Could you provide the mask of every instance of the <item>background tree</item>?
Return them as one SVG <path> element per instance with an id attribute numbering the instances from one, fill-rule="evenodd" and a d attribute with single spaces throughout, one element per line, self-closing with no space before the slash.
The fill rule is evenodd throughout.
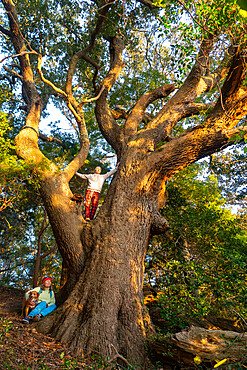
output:
<path id="1" fill-rule="evenodd" d="M 192 17 L 183 23 L 184 4 L 160 1 L 155 4 L 145 0 L 133 2 L 98 1 L 94 2 L 52 1 L 19 2 L 15 5 L 11 0 L 1 0 L 7 15 L 2 18 L 2 31 L 5 50 L 18 60 L 7 70 L 17 78 L 22 88 L 24 125 L 15 139 L 18 156 L 34 168 L 35 181 L 39 189 L 62 259 L 62 284 L 58 302 L 63 303 L 53 316 L 49 316 L 42 324 L 42 330 L 74 348 L 78 352 L 97 349 L 105 357 L 115 355 L 115 351 L 144 367 L 145 360 L 144 340 L 152 328 L 142 304 L 143 263 L 150 235 L 165 233 L 169 223 L 159 212 L 166 199 L 165 185 L 167 180 L 190 164 L 234 143 L 231 139 L 246 132 L 243 119 L 247 112 L 246 83 L 246 24 L 235 1 L 188 2 L 186 9 Z M 84 164 L 89 152 L 89 137 L 87 127 L 87 104 L 95 103 L 95 116 L 100 132 L 117 156 L 120 164 L 100 211 L 93 222 L 87 223 L 82 217 L 80 207 L 71 200 L 72 194 L 69 183 L 77 170 Z M 47 157 L 38 142 L 40 118 L 51 96 L 60 108 L 64 105 L 76 128 L 80 143 L 80 148 L 74 158 L 66 166 Z M 183 119 L 199 115 L 200 123 L 192 119 L 188 127 Z M 163 25 L 158 21 L 160 5 L 164 21 Z M 164 48 L 164 41 L 170 41 L 171 47 Z M 15 94 L 21 94 L 16 84 Z"/>
<path id="2" fill-rule="evenodd" d="M 199 322 L 209 313 L 214 315 L 215 323 L 217 317 L 231 319 L 244 327 L 244 322 L 241 318 L 246 316 L 245 293 L 244 287 L 246 278 L 246 219 L 241 215 L 232 215 L 230 210 L 226 209 L 226 199 L 222 198 L 215 176 L 210 175 L 201 179 L 202 175 L 208 167 L 208 163 L 197 163 L 185 169 L 171 179 L 167 184 L 168 200 L 162 211 L 169 221 L 171 228 L 169 232 L 169 238 L 162 236 L 154 237 L 149 246 L 146 261 L 145 281 L 150 282 L 155 288 L 159 295 L 155 298 L 147 297 L 149 305 L 160 307 L 160 317 L 156 317 L 157 323 L 167 331 L 177 331 L 187 326 L 193 320 Z"/>

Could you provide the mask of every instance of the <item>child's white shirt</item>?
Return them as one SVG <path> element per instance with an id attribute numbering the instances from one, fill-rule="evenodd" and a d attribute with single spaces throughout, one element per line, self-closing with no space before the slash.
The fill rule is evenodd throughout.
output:
<path id="1" fill-rule="evenodd" d="M 92 190 L 100 193 L 103 185 L 104 181 L 112 175 L 117 171 L 117 166 L 116 168 L 106 174 L 103 175 L 99 174 L 83 174 L 76 172 L 76 175 L 81 178 L 83 179 L 87 179 L 89 183 L 87 190 Z"/>

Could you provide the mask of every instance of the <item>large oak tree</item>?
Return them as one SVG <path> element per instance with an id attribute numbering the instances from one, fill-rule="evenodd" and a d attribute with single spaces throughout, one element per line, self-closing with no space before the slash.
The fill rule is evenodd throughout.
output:
<path id="1" fill-rule="evenodd" d="M 160 1 L 155 4 L 148 0 L 132 1 L 56 1 L 14 2 L 10 0 L 1 0 L 6 12 L 5 25 L 0 27 L 10 54 L 19 62 L 4 69 L 21 82 L 24 103 L 21 108 L 25 111 L 25 123 L 16 137 L 17 155 L 35 168 L 34 173 L 63 262 L 61 289 L 58 299 L 60 306 L 55 313 L 44 320 L 40 329 L 73 348 L 78 352 L 97 350 L 105 357 L 113 357 L 117 352 L 144 367 L 145 361 L 145 338 L 153 330 L 147 313 L 142 303 L 143 267 L 147 245 L 152 235 L 166 232 L 170 224 L 158 213 L 166 199 L 166 181 L 179 171 L 194 162 L 233 144 L 235 138 L 245 134 L 244 117 L 247 113 L 246 74 L 246 48 L 245 25 L 234 2 L 188 2 L 187 7 L 181 1 L 167 3 Z M 83 218 L 80 205 L 73 200 L 69 182 L 87 158 L 90 146 L 85 114 L 87 107 L 91 103 L 95 104 L 95 117 L 101 134 L 116 154 L 120 163 L 98 215 L 92 222 L 86 222 Z M 80 149 L 72 161 L 61 168 L 43 154 L 39 145 L 39 139 L 50 140 L 39 132 L 40 119 L 50 96 L 66 103 L 67 109 L 73 117 L 80 141 Z M 168 34 L 168 26 L 173 27 L 177 16 L 176 11 L 186 10 L 188 16 L 187 43 L 196 53 L 193 64 L 183 82 L 175 83 L 174 70 L 184 60 L 177 60 L 169 54 L 169 47 L 157 56 L 157 39 L 148 37 L 145 50 L 144 36 L 157 22 L 156 16 L 161 6 L 165 6 L 163 34 Z M 127 88 L 137 66 L 135 56 L 130 52 L 134 44 L 146 57 L 142 72 L 144 85 L 138 92 Z M 126 92 L 127 109 L 114 109 L 111 102 L 114 96 L 121 96 Z M 149 91 L 145 91 L 147 68 L 153 56 L 157 65 L 149 75 L 153 82 Z M 162 67 L 173 76 L 166 79 L 168 83 L 162 85 L 155 70 Z M 90 84 L 95 95 L 91 98 L 84 98 Z M 189 128 L 183 129 L 184 118 L 192 117 Z M 47 70 L 42 70 L 42 53 L 47 65 Z M 53 57 L 59 61 L 59 72 L 54 61 Z M 124 69 L 128 70 L 127 78 L 123 73 Z M 49 60 L 50 49 L 54 53 Z M 131 72 L 131 62 L 135 65 Z M 128 44 L 128 53 L 124 52 Z"/>

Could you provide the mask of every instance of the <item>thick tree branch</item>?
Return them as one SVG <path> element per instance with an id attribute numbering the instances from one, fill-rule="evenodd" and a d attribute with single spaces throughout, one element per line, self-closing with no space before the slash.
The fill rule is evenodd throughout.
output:
<path id="1" fill-rule="evenodd" d="M 219 66 L 214 72 L 210 72 L 210 71 L 204 76 L 202 76 L 196 88 L 195 95 L 195 97 L 199 96 L 206 92 L 208 92 L 212 90 L 218 86 L 219 82 L 223 80 L 227 75 L 230 69 L 230 68 L 232 61 L 233 56 L 236 55 L 237 49 L 236 47 L 232 46 L 230 46 L 227 50 L 227 51 L 222 61 Z"/>
<path id="2" fill-rule="evenodd" d="M 147 128 L 138 132 L 136 136 L 139 140 L 142 139 L 144 144 L 149 146 L 149 151 L 154 151 L 156 147 L 161 143 L 159 142 L 165 141 L 169 136 L 169 134 L 175 125 L 182 119 L 193 116 L 193 115 L 197 115 L 211 108 L 212 108 L 212 104 L 203 104 L 190 102 L 178 104 L 166 111 L 163 115 L 162 119 L 160 123 L 160 126 L 152 128 L 152 121 L 148 124 Z"/>
<path id="3" fill-rule="evenodd" d="M 232 140 L 236 135 L 245 132 L 247 133 L 247 127 L 241 126 L 230 129 L 214 125 L 215 126 L 210 125 L 206 126 L 199 125 L 187 131 L 178 137 L 167 143 L 157 151 L 151 154 L 148 160 L 147 167 L 149 166 L 156 169 L 161 168 L 161 174 L 164 173 L 166 177 L 165 180 L 167 180 L 175 174 L 186 167 L 190 164 L 216 152 L 228 147 L 234 144 L 234 140 Z M 173 166 L 175 162 L 177 166 Z"/>
<path id="4" fill-rule="evenodd" d="M 246 110 L 245 103 L 245 97 L 247 89 L 241 87 L 245 76 L 247 65 L 247 59 L 245 55 L 239 50 L 235 55 L 233 59 L 226 79 L 220 92 L 219 98 L 214 108 L 210 114 L 209 119 L 215 120 L 219 120 L 219 116 L 226 117 L 224 118 L 227 122 L 227 116 L 229 123 L 224 123 L 232 126 L 236 125 L 236 121 L 243 117 Z M 235 112 L 235 118 L 234 115 L 234 110 Z"/>
<path id="5" fill-rule="evenodd" d="M 6 11 L 9 21 L 11 36 L 11 40 L 19 60 L 22 80 L 22 94 L 27 106 L 27 115 L 24 130 L 20 131 L 15 140 L 17 147 L 17 153 L 19 157 L 25 159 L 26 163 L 35 164 L 37 171 L 47 171 L 48 167 L 52 171 L 56 171 L 56 166 L 51 163 L 43 154 L 38 147 L 38 136 L 41 108 L 41 104 L 40 97 L 36 88 L 33 77 L 33 74 L 29 59 L 29 53 L 37 54 L 30 46 L 26 39 L 23 36 L 20 29 L 17 15 L 14 3 L 10 0 L 2 0 L 2 2 Z M 25 42 L 27 43 L 31 50 L 30 52 L 26 49 Z"/>
<path id="6" fill-rule="evenodd" d="M 208 55 L 213 45 L 213 41 L 208 39 L 204 46 L 202 45 L 199 55 L 198 60 L 184 84 L 174 96 L 169 101 L 146 127 L 146 130 L 151 132 L 156 143 L 162 140 L 165 140 L 178 121 L 193 114 L 197 114 L 204 110 L 212 107 L 212 105 L 209 106 L 205 105 L 200 105 L 192 102 L 196 97 L 215 88 L 222 79 L 226 76 L 229 69 L 229 63 L 236 50 L 233 46 L 229 48 L 220 66 L 213 73 L 209 73 L 205 76 L 202 75 L 206 65 L 201 64 L 207 62 Z"/>
<path id="7" fill-rule="evenodd" d="M 33 164 L 34 158 L 37 165 L 46 163 L 46 166 L 42 166 L 43 170 L 48 167 L 51 171 L 56 171 L 56 166 L 49 161 L 42 153 L 39 149 L 38 144 L 38 135 L 40 116 L 40 112 L 42 108 L 39 95 L 34 82 L 32 70 L 29 60 L 28 53 L 30 53 L 25 47 L 24 38 L 21 33 L 15 8 L 11 0 L 3 0 L 2 2 L 6 10 L 9 19 L 11 34 L 11 39 L 14 47 L 19 59 L 22 78 L 22 86 L 23 96 L 27 106 L 27 115 L 25 129 L 20 132 L 16 137 L 17 151 L 19 156 L 23 158 L 29 163 L 30 160 Z M 76 110 L 67 97 L 66 93 L 61 90 L 56 88 L 51 82 L 45 79 L 41 71 L 41 55 L 39 55 L 38 62 L 38 69 L 41 79 L 66 99 L 68 107 L 74 115 L 78 125 L 81 136 L 81 149 L 77 156 L 67 167 L 64 171 L 69 180 L 83 163 L 88 153 L 89 143 L 87 131 L 85 125 L 83 114 L 79 106 Z M 31 53 L 38 54 L 31 49 Z M 28 44 L 30 48 L 32 47 Z"/>
<path id="8" fill-rule="evenodd" d="M 137 131 L 138 125 L 142 122 L 145 111 L 149 104 L 160 98 L 164 98 L 168 96 L 169 94 L 175 90 L 176 86 L 175 84 L 169 84 L 162 86 L 152 91 L 146 93 L 142 96 L 140 98 L 137 102 L 128 118 L 127 119 L 124 128 L 124 132 L 126 136 L 129 136 L 136 133 Z"/>
<path id="9" fill-rule="evenodd" d="M 172 104 L 176 104 L 177 102 L 184 101 L 185 95 L 187 101 L 193 101 L 198 95 L 197 88 L 205 71 L 208 66 L 209 55 L 213 48 L 214 43 L 214 39 L 211 34 L 208 38 L 203 40 L 199 51 L 197 59 L 191 71 L 183 84 L 171 100 L 172 100 Z"/>
<path id="10" fill-rule="evenodd" d="M 213 47 L 213 37 L 210 36 L 202 42 L 198 55 L 198 57 L 189 75 L 181 87 L 153 119 L 148 125 L 145 130 L 147 132 L 140 134 L 144 137 L 149 136 L 150 132 L 154 141 L 153 145 L 154 145 L 165 139 L 179 120 L 192 114 L 198 114 L 192 110 L 194 110 L 193 100 L 197 97 L 200 86 L 200 92 L 204 91 L 201 87 L 203 74 L 207 68 L 209 55 Z M 208 88 L 207 84 L 204 81 L 203 86 L 204 90 Z M 191 108 L 192 112 L 190 113 Z"/>
<path id="11" fill-rule="evenodd" d="M 32 105 L 36 103 L 39 98 L 39 96 L 33 81 L 33 75 L 29 60 L 28 53 L 37 53 L 33 50 L 27 51 L 24 41 L 28 42 L 24 38 L 20 30 L 18 19 L 15 8 L 14 3 L 10 0 L 1 0 L 4 6 L 9 20 L 11 37 L 12 42 L 20 62 L 21 74 L 23 78 L 23 97 L 27 105 L 28 112 L 30 110 Z M 35 129 L 39 129 L 36 126 Z"/>
<path id="12" fill-rule="evenodd" d="M 122 40 L 117 36 L 109 39 L 110 43 L 110 54 L 111 58 L 110 69 L 102 83 L 99 88 L 100 89 L 104 87 L 103 91 L 100 97 L 96 102 L 95 114 L 101 131 L 103 135 L 108 142 L 116 151 L 119 154 L 121 150 L 121 129 L 117 124 L 111 113 L 110 109 L 107 103 L 107 99 L 108 93 L 112 87 L 115 83 L 124 65 L 124 64 L 121 58 L 121 55 L 124 48 L 124 44 Z"/>

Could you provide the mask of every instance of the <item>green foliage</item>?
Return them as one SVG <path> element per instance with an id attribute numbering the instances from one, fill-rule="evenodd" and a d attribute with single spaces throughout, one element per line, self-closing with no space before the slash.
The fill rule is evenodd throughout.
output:
<path id="1" fill-rule="evenodd" d="M 243 150 L 242 144 L 236 146 L 234 150 L 230 150 L 220 153 L 213 155 L 211 161 L 210 165 L 210 169 L 214 174 L 217 178 L 219 188 L 222 194 L 226 199 L 228 204 L 240 207 L 244 210 L 246 207 L 245 203 L 246 201 L 246 194 L 247 194 L 245 185 L 246 179 L 246 154 Z"/>
<path id="2" fill-rule="evenodd" d="M 158 303 L 161 308 L 162 316 L 165 321 L 167 329 L 172 331 L 187 326 L 192 319 L 199 320 L 208 313 L 214 311 L 218 314 L 236 319 L 236 312 L 242 313 L 243 317 L 247 314 L 245 285 L 247 277 L 246 270 L 247 234 L 245 218 L 230 214 L 232 213 L 223 207 L 226 202 L 222 199 L 215 177 L 211 176 L 202 180 L 196 177 L 206 166 L 202 164 L 196 164 L 177 175 L 167 186 L 169 196 L 168 201 L 163 210 L 164 215 L 169 221 L 171 228 L 168 240 L 163 237 L 154 238 L 149 248 L 146 262 L 147 266 L 146 275 L 146 280 L 155 285 L 161 292 L 158 296 Z"/>
<path id="3" fill-rule="evenodd" d="M 11 118 L 7 114 L 2 111 L 0 114 L 0 174 L 1 172 L 0 181 L 1 190 L 0 201 L 0 211 L 1 211 L 10 205 L 15 198 L 16 198 L 22 187 L 22 182 L 29 177 L 29 169 L 27 165 L 23 161 L 18 159 L 15 152 L 15 147 L 12 135 L 12 122 Z M 2 95 L 0 97 L 0 108 L 4 104 Z M 8 95 L 4 97 L 7 99 Z"/>
<path id="4" fill-rule="evenodd" d="M 1 317 L 0 320 L 0 341 L 4 342 L 6 337 L 7 336 L 10 329 L 13 325 L 13 322 L 8 320 L 6 320 Z"/>

